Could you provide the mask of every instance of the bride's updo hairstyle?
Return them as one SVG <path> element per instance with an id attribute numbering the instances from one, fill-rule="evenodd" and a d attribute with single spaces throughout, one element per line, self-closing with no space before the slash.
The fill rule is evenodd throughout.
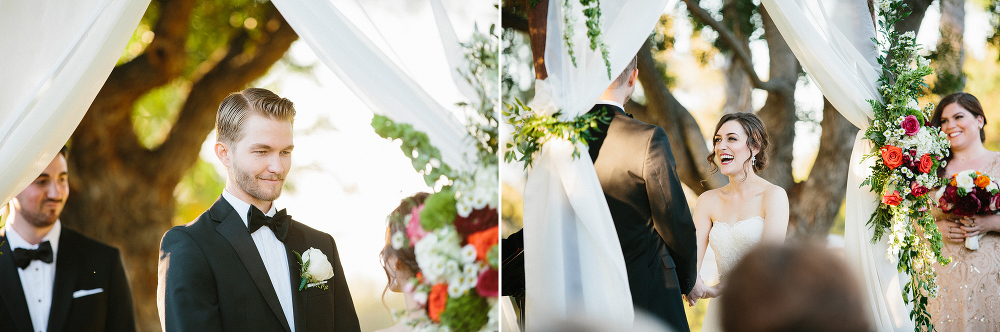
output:
<path id="1" fill-rule="evenodd" d="M 981 104 L 977 98 L 971 94 L 963 92 L 957 92 L 944 96 L 935 108 L 933 114 L 930 119 L 930 125 L 939 128 L 941 127 L 941 118 L 944 108 L 951 104 L 956 103 L 977 118 L 982 118 L 984 126 L 985 127 L 987 120 Z M 985 142 L 985 132 L 983 128 L 979 128 L 981 142 Z M 948 158 L 950 160 L 950 154 Z"/>
<path id="2" fill-rule="evenodd" d="M 394 271 L 400 266 L 406 269 L 414 275 L 419 272 L 419 268 L 414 251 L 413 246 L 403 246 L 398 249 L 393 248 L 391 238 L 392 234 L 399 232 L 406 233 L 404 218 L 411 214 L 412 210 L 422 204 L 430 194 L 421 192 L 402 200 L 399 205 L 387 218 L 388 227 L 387 228 L 386 243 L 380 254 L 380 259 L 388 279 L 387 284 L 383 292 L 383 304 L 384 302 L 384 297 L 393 282 L 401 282 L 396 279 Z M 395 257 L 397 261 L 396 266 L 390 266 L 389 257 Z"/>
<path id="3" fill-rule="evenodd" d="M 749 163 L 753 160 L 752 168 L 755 173 L 758 173 L 766 167 L 767 161 L 768 136 L 765 128 L 759 117 L 752 113 L 744 112 L 737 112 L 723 115 L 717 124 L 712 134 L 713 138 L 724 124 L 730 121 L 735 121 L 739 123 L 747 135 L 747 148 L 754 149 L 760 151 L 755 155 L 744 163 Z M 718 172 L 719 168 L 715 161 L 714 143 L 712 151 L 707 158 L 710 167 L 713 174 Z"/>

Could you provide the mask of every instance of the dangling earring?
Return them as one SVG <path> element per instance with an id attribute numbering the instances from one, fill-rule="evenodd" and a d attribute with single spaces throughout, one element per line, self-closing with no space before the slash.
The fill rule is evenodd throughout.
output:
<path id="1" fill-rule="evenodd" d="M 754 154 L 751 158 L 751 164 L 754 165 L 755 165 L 756 161 L 755 163 L 756 158 L 755 160 L 755 156 Z"/>

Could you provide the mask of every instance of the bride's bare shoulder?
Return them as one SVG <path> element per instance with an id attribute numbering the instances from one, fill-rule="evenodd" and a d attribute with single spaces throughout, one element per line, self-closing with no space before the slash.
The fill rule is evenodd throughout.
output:
<path id="1" fill-rule="evenodd" d="M 765 180 L 765 185 L 763 189 L 763 195 L 765 201 L 782 200 L 786 202 L 788 199 L 786 191 L 781 187 L 773 184 Z"/>

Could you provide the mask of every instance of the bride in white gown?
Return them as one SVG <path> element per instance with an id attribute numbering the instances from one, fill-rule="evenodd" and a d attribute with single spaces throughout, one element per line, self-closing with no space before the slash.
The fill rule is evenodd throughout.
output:
<path id="1" fill-rule="evenodd" d="M 753 113 L 734 113 L 724 115 L 717 125 L 713 141 L 714 149 L 708 158 L 711 165 L 729 178 L 729 184 L 723 187 L 707 191 L 698 197 L 693 217 L 697 229 L 698 245 L 698 268 L 700 272 L 707 245 L 711 245 L 716 257 L 720 278 L 720 282 L 714 286 L 707 286 L 700 276 L 691 292 L 686 297 L 692 307 L 698 299 L 718 297 L 723 290 L 729 270 L 733 268 L 744 254 L 759 242 L 784 243 L 789 215 L 788 199 L 784 190 L 762 178 L 757 173 L 766 166 L 767 135 L 761 120 Z M 718 299 L 710 301 L 701 331 L 721 331 Z"/>

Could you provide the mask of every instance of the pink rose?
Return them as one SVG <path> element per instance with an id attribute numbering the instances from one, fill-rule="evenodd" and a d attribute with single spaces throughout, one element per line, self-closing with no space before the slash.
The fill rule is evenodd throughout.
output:
<path id="1" fill-rule="evenodd" d="M 900 126 L 904 129 L 906 135 L 911 136 L 916 135 L 920 128 L 920 124 L 916 117 L 912 115 L 907 115 L 909 116 L 904 117 L 903 121 Z"/>
<path id="2" fill-rule="evenodd" d="M 408 224 L 406 229 L 406 233 L 410 241 L 411 245 L 415 245 L 419 240 L 426 236 L 427 232 L 422 227 L 420 223 L 420 211 L 422 211 L 425 205 L 421 205 L 417 207 L 412 209 L 410 215 L 411 219 Z"/>

